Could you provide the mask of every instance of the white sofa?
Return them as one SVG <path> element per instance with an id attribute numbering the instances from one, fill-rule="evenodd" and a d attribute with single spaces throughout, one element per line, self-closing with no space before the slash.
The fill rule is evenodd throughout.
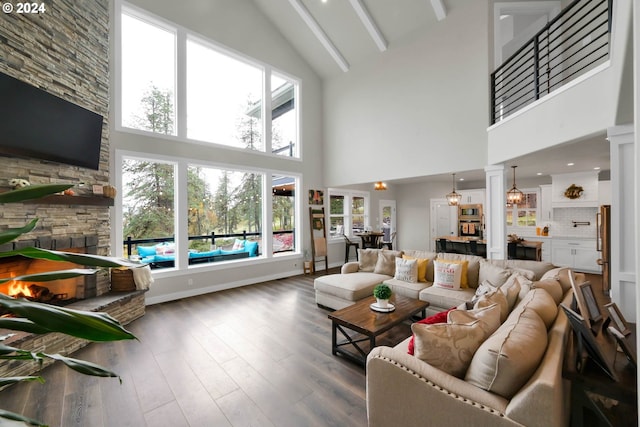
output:
<path id="1" fill-rule="evenodd" d="M 359 261 L 346 263 L 342 266 L 341 273 L 322 276 L 315 279 L 314 283 L 316 302 L 319 306 L 336 310 L 348 306 L 361 299 L 371 296 L 373 289 L 377 284 L 384 283 L 388 284 L 396 294 L 427 301 L 431 304 L 426 311 L 428 315 L 446 310 L 472 300 L 479 283 L 486 279 L 497 284 L 504 283 L 512 271 L 520 270 L 531 280 L 537 280 L 547 271 L 554 268 L 554 264 L 532 261 L 508 260 L 487 260 L 477 256 L 414 250 L 393 251 L 381 249 L 359 249 Z M 468 261 L 467 270 L 468 288 L 457 290 L 445 289 L 433 286 L 434 276 L 434 260 Z M 395 257 L 404 256 L 419 259 L 428 259 L 425 281 L 411 283 L 394 278 Z M 363 271 L 363 269 L 370 270 L 373 263 L 373 271 Z"/>

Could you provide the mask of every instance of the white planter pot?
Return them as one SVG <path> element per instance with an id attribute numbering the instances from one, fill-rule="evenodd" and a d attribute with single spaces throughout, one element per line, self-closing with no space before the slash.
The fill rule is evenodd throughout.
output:
<path id="1" fill-rule="evenodd" d="M 389 299 L 381 299 L 377 298 L 377 306 L 381 308 L 388 308 Z"/>

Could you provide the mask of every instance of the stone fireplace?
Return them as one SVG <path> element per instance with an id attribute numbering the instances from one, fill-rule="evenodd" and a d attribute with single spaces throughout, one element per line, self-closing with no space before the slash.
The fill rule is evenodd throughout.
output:
<path id="1" fill-rule="evenodd" d="M 97 284 L 101 273 L 68 279 L 34 283 L 30 281 L 11 281 L 0 285 L 0 292 L 13 296 L 18 296 L 41 302 L 61 304 L 94 297 L 104 292 L 99 293 Z M 29 246 L 46 249 L 77 253 L 92 254 L 97 254 L 98 236 L 90 236 L 53 238 L 45 237 L 39 237 L 33 240 L 23 241 L 7 244 L 10 248 L 1 248 L 5 250 L 18 249 Z M 80 268 L 84 267 L 68 262 L 60 262 L 28 258 L 20 256 L 0 259 L 0 277 L 15 277 L 27 274 L 41 273 L 65 269 Z"/>

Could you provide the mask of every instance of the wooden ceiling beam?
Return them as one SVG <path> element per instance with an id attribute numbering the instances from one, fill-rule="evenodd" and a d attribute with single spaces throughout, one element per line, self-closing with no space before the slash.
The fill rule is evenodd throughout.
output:
<path id="1" fill-rule="evenodd" d="M 367 30 L 377 46 L 382 53 L 387 49 L 387 43 L 380 30 L 378 26 L 364 5 L 361 0 L 350 0 L 351 5 Z"/>
<path id="2" fill-rule="evenodd" d="M 432 7 L 435 13 L 435 15 L 438 21 L 441 21 L 445 19 L 447 14 L 446 8 L 443 0 L 430 0 L 431 2 Z"/>
<path id="3" fill-rule="evenodd" d="M 338 65 L 343 72 L 347 72 L 349 69 L 349 64 L 336 47 L 308 10 L 302 3 L 301 0 L 289 0 L 289 2 L 319 41 Z"/>

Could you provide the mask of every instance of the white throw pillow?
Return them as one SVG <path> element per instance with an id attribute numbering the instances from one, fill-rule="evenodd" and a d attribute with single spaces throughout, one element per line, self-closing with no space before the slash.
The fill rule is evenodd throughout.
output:
<path id="1" fill-rule="evenodd" d="M 398 280 L 410 283 L 417 283 L 418 279 L 418 265 L 416 259 L 409 260 L 409 259 L 396 258 L 395 263 L 395 274 L 394 278 Z"/>
<path id="2" fill-rule="evenodd" d="M 459 290 L 460 288 L 462 271 L 462 264 L 448 263 L 446 262 L 434 261 L 434 286 L 447 289 Z"/>

